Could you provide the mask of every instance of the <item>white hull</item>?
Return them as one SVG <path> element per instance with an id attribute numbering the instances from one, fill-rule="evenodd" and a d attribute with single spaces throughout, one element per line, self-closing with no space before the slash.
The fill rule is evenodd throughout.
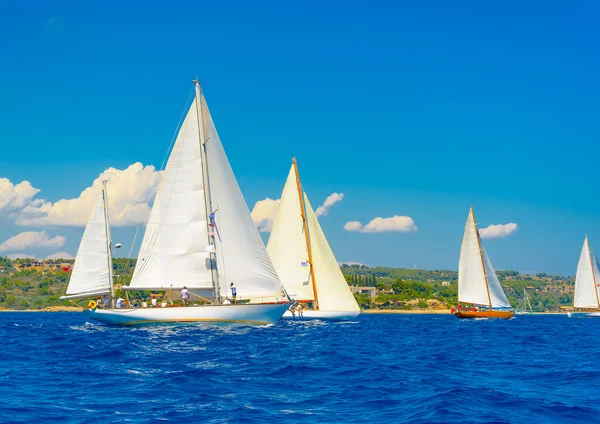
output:
<path id="1" fill-rule="evenodd" d="M 127 309 L 112 309 L 108 310 L 98 309 L 87 309 L 83 311 L 86 316 L 106 324 L 117 325 L 134 325 L 205 322 L 222 323 L 238 323 L 252 325 L 258 325 L 275 324 L 290 305 L 286 304 L 246 304 L 216 305 L 181 307 L 153 308 Z"/>
<path id="2" fill-rule="evenodd" d="M 600 317 L 600 312 L 569 312 L 567 313 L 569 318 L 575 318 L 594 317 Z"/>
<path id="3" fill-rule="evenodd" d="M 356 317 L 360 314 L 360 311 L 323 311 L 307 310 L 303 311 L 301 317 L 297 312 L 294 316 L 288 309 L 283 315 L 282 319 L 289 320 L 349 320 Z"/>

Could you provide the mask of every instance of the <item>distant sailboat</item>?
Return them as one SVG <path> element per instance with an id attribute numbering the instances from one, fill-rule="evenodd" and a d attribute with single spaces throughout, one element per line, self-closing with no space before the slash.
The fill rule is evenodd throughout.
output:
<path id="1" fill-rule="evenodd" d="M 288 306 L 288 299 L 251 217 L 227 158 L 213 122 L 199 84 L 195 80 L 196 96 L 182 125 L 171 153 L 148 220 L 141 248 L 131 282 L 124 290 L 161 291 L 178 295 L 185 286 L 193 299 L 204 299 L 210 301 L 209 305 L 127 309 L 106 309 L 90 308 L 83 311 L 87 316 L 105 323 L 123 325 L 178 322 L 238 322 L 250 324 L 272 324 L 279 320 Z M 237 288 L 237 303 L 230 297 L 229 288 L 232 281 Z"/>
<path id="2" fill-rule="evenodd" d="M 465 227 L 461 249 L 458 277 L 458 303 L 477 305 L 470 310 L 466 308 L 457 311 L 455 315 L 459 318 L 477 318 L 481 317 L 496 318 L 511 318 L 515 315 L 503 291 L 491 262 L 481 242 L 474 215 L 473 208 L 471 207 Z"/>
<path id="3" fill-rule="evenodd" d="M 579 315 L 592 316 L 596 317 L 600 316 L 600 272 L 595 254 L 590 249 L 588 238 L 586 235 L 581 253 L 576 275 L 574 295 L 573 310 L 578 312 L 570 312 L 568 316 L 575 315 Z"/>
<path id="4" fill-rule="evenodd" d="M 360 314 L 360 309 L 343 275 L 307 197 L 302 188 L 299 177 L 296 159 L 294 159 L 283 190 L 277 214 L 267 246 L 268 251 L 276 270 L 290 297 L 301 305 L 311 306 L 310 308 L 295 312 L 287 311 L 283 316 L 287 319 L 299 318 L 306 319 L 328 319 L 339 320 L 350 319 Z"/>
<path id="5" fill-rule="evenodd" d="M 520 310 L 516 311 L 515 314 L 518 315 L 530 315 L 533 313 L 530 301 L 525 287 L 523 290 L 524 295 L 521 306 Z"/>
<path id="6" fill-rule="evenodd" d="M 93 208 L 83 234 L 65 295 L 59 299 L 64 300 L 69 300 L 101 297 L 109 294 L 114 305 L 114 291 L 112 275 L 112 263 L 110 230 L 107 198 L 106 181 L 103 181 L 99 200 Z M 91 305 L 95 305 L 92 300 Z"/>

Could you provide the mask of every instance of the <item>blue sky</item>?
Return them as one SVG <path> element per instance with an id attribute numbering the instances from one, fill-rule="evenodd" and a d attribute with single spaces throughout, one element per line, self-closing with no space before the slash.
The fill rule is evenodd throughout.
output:
<path id="1" fill-rule="evenodd" d="M 457 267 L 460 241 L 469 206 L 473 204 L 479 225 L 518 223 L 517 233 L 485 242 L 495 268 L 573 275 L 585 233 L 589 234 L 592 247 L 600 244 L 600 204 L 596 190 L 596 157 L 600 152 L 598 111 L 600 63 L 597 18 L 600 7 L 594 2 L 561 3 L 545 2 L 324 2 L 186 2 L 150 4 L 26 1 L 0 5 L 0 37 L 3 41 L 0 74 L 0 175 L 15 184 L 25 180 L 40 191 L 35 197 L 53 202 L 77 197 L 108 167 L 123 169 L 136 162 L 160 167 L 195 77 L 199 75 L 227 153 L 250 208 L 262 198 L 279 198 L 293 155 L 298 158 L 303 184 L 313 204 L 319 204 L 334 191 L 345 195 L 320 221 L 338 260 L 389 266 L 417 266 L 432 269 Z M 40 227 L 19 226 L 1 213 L 0 242 L 24 231 L 47 231 L 47 235 L 67 237 L 62 250 L 75 254 L 83 228 L 55 225 Z M 418 232 L 362 233 L 344 231 L 344 223 L 397 215 L 412 217 Z M 114 239 L 129 244 L 135 228 L 115 228 Z M 31 247 L 26 251 L 38 256 L 54 253 L 51 248 Z"/>

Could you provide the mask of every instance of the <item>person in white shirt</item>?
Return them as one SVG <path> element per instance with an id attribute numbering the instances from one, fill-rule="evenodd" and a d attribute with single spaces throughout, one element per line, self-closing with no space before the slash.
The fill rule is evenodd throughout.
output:
<path id="1" fill-rule="evenodd" d="M 119 297 L 116 303 L 116 308 L 120 308 L 119 309 L 123 308 L 124 299 L 120 297 Z"/>
<path id="2" fill-rule="evenodd" d="M 232 295 L 233 303 L 236 304 L 237 302 L 236 298 L 237 294 L 237 291 L 236 287 L 233 282 L 231 282 L 230 287 L 230 288 Z"/>
<path id="3" fill-rule="evenodd" d="M 143 300 L 142 304 L 142 308 L 147 308 L 148 306 L 147 302 L 145 301 L 147 300 Z"/>
<path id="4" fill-rule="evenodd" d="M 151 305 L 153 307 L 157 307 L 157 300 L 156 296 L 152 296 Z"/>
<path id="5" fill-rule="evenodd" d="M 183 302 L 184 306 L 188 307 L 189 295 L 189 291 L 188 291 L 186 286 L 184 286 L 182 291 L 181 292 L 181 298 Z"/>

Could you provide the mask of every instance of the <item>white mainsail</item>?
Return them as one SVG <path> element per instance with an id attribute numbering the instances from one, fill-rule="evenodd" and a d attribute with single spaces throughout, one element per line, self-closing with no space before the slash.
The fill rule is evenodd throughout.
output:
<path id="1" fill-rule="evenodd" d="M 267 247 L 276 270 L 290 297 L 296 300 L 309 301 L 315 300 L 315 290 L 318 301 L 318 309 L 322 311 L 361 311 L 350 290 L 305 193 L 301 189 L 307 221 L 310 247 L 312 255 L 312 265 L 316 282 L 312 281 L 303 219 L 295 165 L 293 164 L 288 175 Z"/>
<path id="2" fill-rule="evenodd" d="M 291 298 L 300 301 L 312 301 L 314 296 L 306 242 L 304 231 L 304 227 L 294 166 L 292 165 L 282 193 L 275 221 L 267 245 L 267 250 L 279 276 Z"/>
<path id="3" fill-rule="evenodd" d="M 229 296 L 229 282 L 235 282 L 238 298 L 252 299 L 283 296 L 283 289 L 252 219 L 224 151 L 204 98 L 202 95 L 200 112 L 197 107 L 197 99 L 193 102 L 183 123 L 168 161 L 148 222 L 136 266 L 129 289 L 154 290 L 180 289 L 184 286 L 193 291 L 208 294 L 214 291 L 218 278 L 221 296 Z M 209 227 L 210 207 L 214 215 L 215 227 Z M 205 189 L 210 189 L 211 206 L 207 207 Z M 208 184 L 203 180 L 203 165 L 207 168 Z M 200 132 L 206 135 L 204 140 L 200 140 Z M 202 143 L 206 148 L 206 157 L 202 151 Z M 200 115 L 203 124 L 199 125 Z"/>
<path id="4" fill-rule="evenodd" d="M 78 249 L 65 296 L 61 299 L 73 299 L 87 297 L 99 296 L 110 293 L 110 254 L 107 216 L 106 209 L 106 193 L 103 187 L 100 198 L 93 208 Z"/>
<path id="5" fill-rule="evenodd" d="M 600 308 L 599 298 L 600 298 L 599 292 L 600 274 L 595 256 L 590 251 L 587 235 L 582 248 L 578 265 L 575 284 L 574 303 L 574 308 Z"/>
<path id="6" fill-rule="evenodd" d="M 361 311 L 354 297 L 349 288 L 345 278 L 342 273 L 339 265 L 330 247 L 307 197 L 304 193 L 305 207 L 308 221 L 310 240 L 312 250 L 313 264 L 315 272 L 315 279 L 317 283 L 319 309 L 329 311 Z"/>
<path id="7" fill-rule="evenodd" d="M 461 302 L 488 306 L 491 308 L 510 308 L 511 306 L 506 297 L 502 289 L 490 260 L 481 244 L 474 216 L 473 208 L 471 207 L 465 227 L 461 248 L 459 264 L 458 287 L 458 301 Z"/>

